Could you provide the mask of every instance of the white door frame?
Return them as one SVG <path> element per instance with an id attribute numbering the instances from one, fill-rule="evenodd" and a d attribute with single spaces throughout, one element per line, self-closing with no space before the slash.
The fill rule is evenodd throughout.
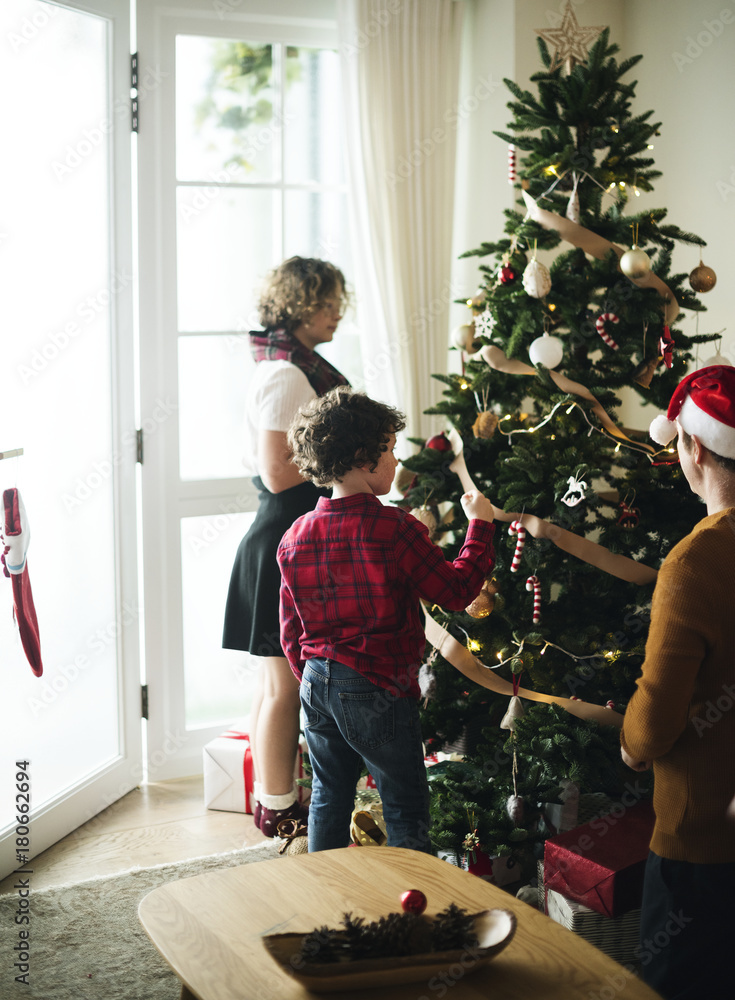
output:
<path id="1" fill-rule="evenodd" d="M 156 407 L 162 418 L 152 434 L 145 436 L 142 475 L 143 564 L 145 600 L 145 656 L 149 709 L 147 728 L 149 763 L 154 781 L 202 773 L 202 747 L 222 730 L 222 726 L 186 730 L 185 714 L 180 520 L 185 517 L 216 515 L 252 497 L 252 510 L 258 503 L 249 478 L 187 482 L 180 481 L 178 427 L 175 154 L 175 38 L 178 33 L 322 46 L 336 43 L 335 0 L 320 0 L 307 4 L 283 4 L 294 16 L 274 16 L 273 5 L 265 0 L 228 0 L 214 4 L 200 0 L 181 0 L 175 7 L 149 0 L 138 9 L 139 67 L 141 86 L 138 153 L 141 416 L 155 418 Z"/>
<path id="2" fill-rule="evenodd" d="M 113 453 L 120 458 L 114 470 L 115 540 L 118 686 L 119 753 L 116 758 L 39 808 L 31 807 L 31 852 L 34 857 L 86 822 L 140 783 L 143 778 L 140 699 L 140 641 L 138 587 L 135 436 L 136 418 L 135 407 L 134 282 L 127 282 L 111 299 L 111 364 L 113 375 L 111 387 Z M 65 0 L 57 5 L 98 16 L 109 24 L 108 45 L 110 124 L 109 140 L 111 182 L 109 195 L 111 240 L 110 255 L 110 276 L 133 273 L 132 185 L 130 115 L 120 110 L 130 99 L 130 9 L 128 0 Z M 14 829 L 0 839 L 0 878 L 17 869 L 16 834 Z M 32 757 L 32 747 L 25 751 Z"/>

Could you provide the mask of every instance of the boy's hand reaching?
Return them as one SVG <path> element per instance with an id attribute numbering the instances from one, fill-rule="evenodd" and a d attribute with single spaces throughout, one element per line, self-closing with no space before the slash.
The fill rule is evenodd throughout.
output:
<path id="1" fill-rule="evenodd" d="M 462 496 L 460 501 L 464 512 L 468 520 L 473 518 L 493 522 L 495 515 L 495 509 L 490 501 L 479 490 L 470 490 Z"/>

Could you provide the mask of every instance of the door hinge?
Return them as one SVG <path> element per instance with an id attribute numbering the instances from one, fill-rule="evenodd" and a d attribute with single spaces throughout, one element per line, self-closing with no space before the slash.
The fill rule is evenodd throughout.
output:
<path id="1" fill-rule="evenodd" d="M 148 721 L 149 717 L 148 684 L 144 685 L 141 685 L 141 717 Z"/>
<path id="2" fill-rule="evenodd" d="M 131 131 L 137 133 L 139 126 L 139 106 L 137 90 L 138 90 L 138 53 L 131 53 L 131 76 L 130 87 L 135 93 L 131 95 Z"/>
<path id="3" fill-rule="evenodd" d="M 136 429 L 136 462 L 142 464 L 144 455 L 143 430 L 142 429 Z"/>

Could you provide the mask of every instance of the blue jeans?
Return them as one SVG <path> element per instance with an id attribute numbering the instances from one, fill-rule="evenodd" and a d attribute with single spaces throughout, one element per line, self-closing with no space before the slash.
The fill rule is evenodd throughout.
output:
<path id="1" fill-rule="evenodd" d="M 364 763 L 375 780 L 381 798 L 389 845 L 432 853 L 429 837 L 429 794 L 420 729 L 418 702 L 413 697 L 400 697 L 374 684 L 355 670 L 334 660 L 315 658 L 307 661 L 300 687 L 300 696 L 306 722 L 305 731 L 313 774 L 308 826 L 309 852 L 346 847 L 350 842 L 350 819 L 354 809 L 355 789 Z"/>

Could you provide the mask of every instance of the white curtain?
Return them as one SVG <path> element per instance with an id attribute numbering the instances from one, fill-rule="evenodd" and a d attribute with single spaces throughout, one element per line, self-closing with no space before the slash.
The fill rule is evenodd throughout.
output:
<path id="1" fill-rule="evenodd" d="M 422 413 L 440 399 L 442 386 L 430 375 L 447 371 L 449 308 L 458 293 L 451 285 L 452 240 L 462 4 L 456 0 L 340 0 L 338 5 L 352 235 L 355 249 L 354 282 L 359 291 L 358 320 L 363 336 L 366 393 L 400 407 L 408 416 L 407 435 L 426 438 L 444 423 Z"/>

